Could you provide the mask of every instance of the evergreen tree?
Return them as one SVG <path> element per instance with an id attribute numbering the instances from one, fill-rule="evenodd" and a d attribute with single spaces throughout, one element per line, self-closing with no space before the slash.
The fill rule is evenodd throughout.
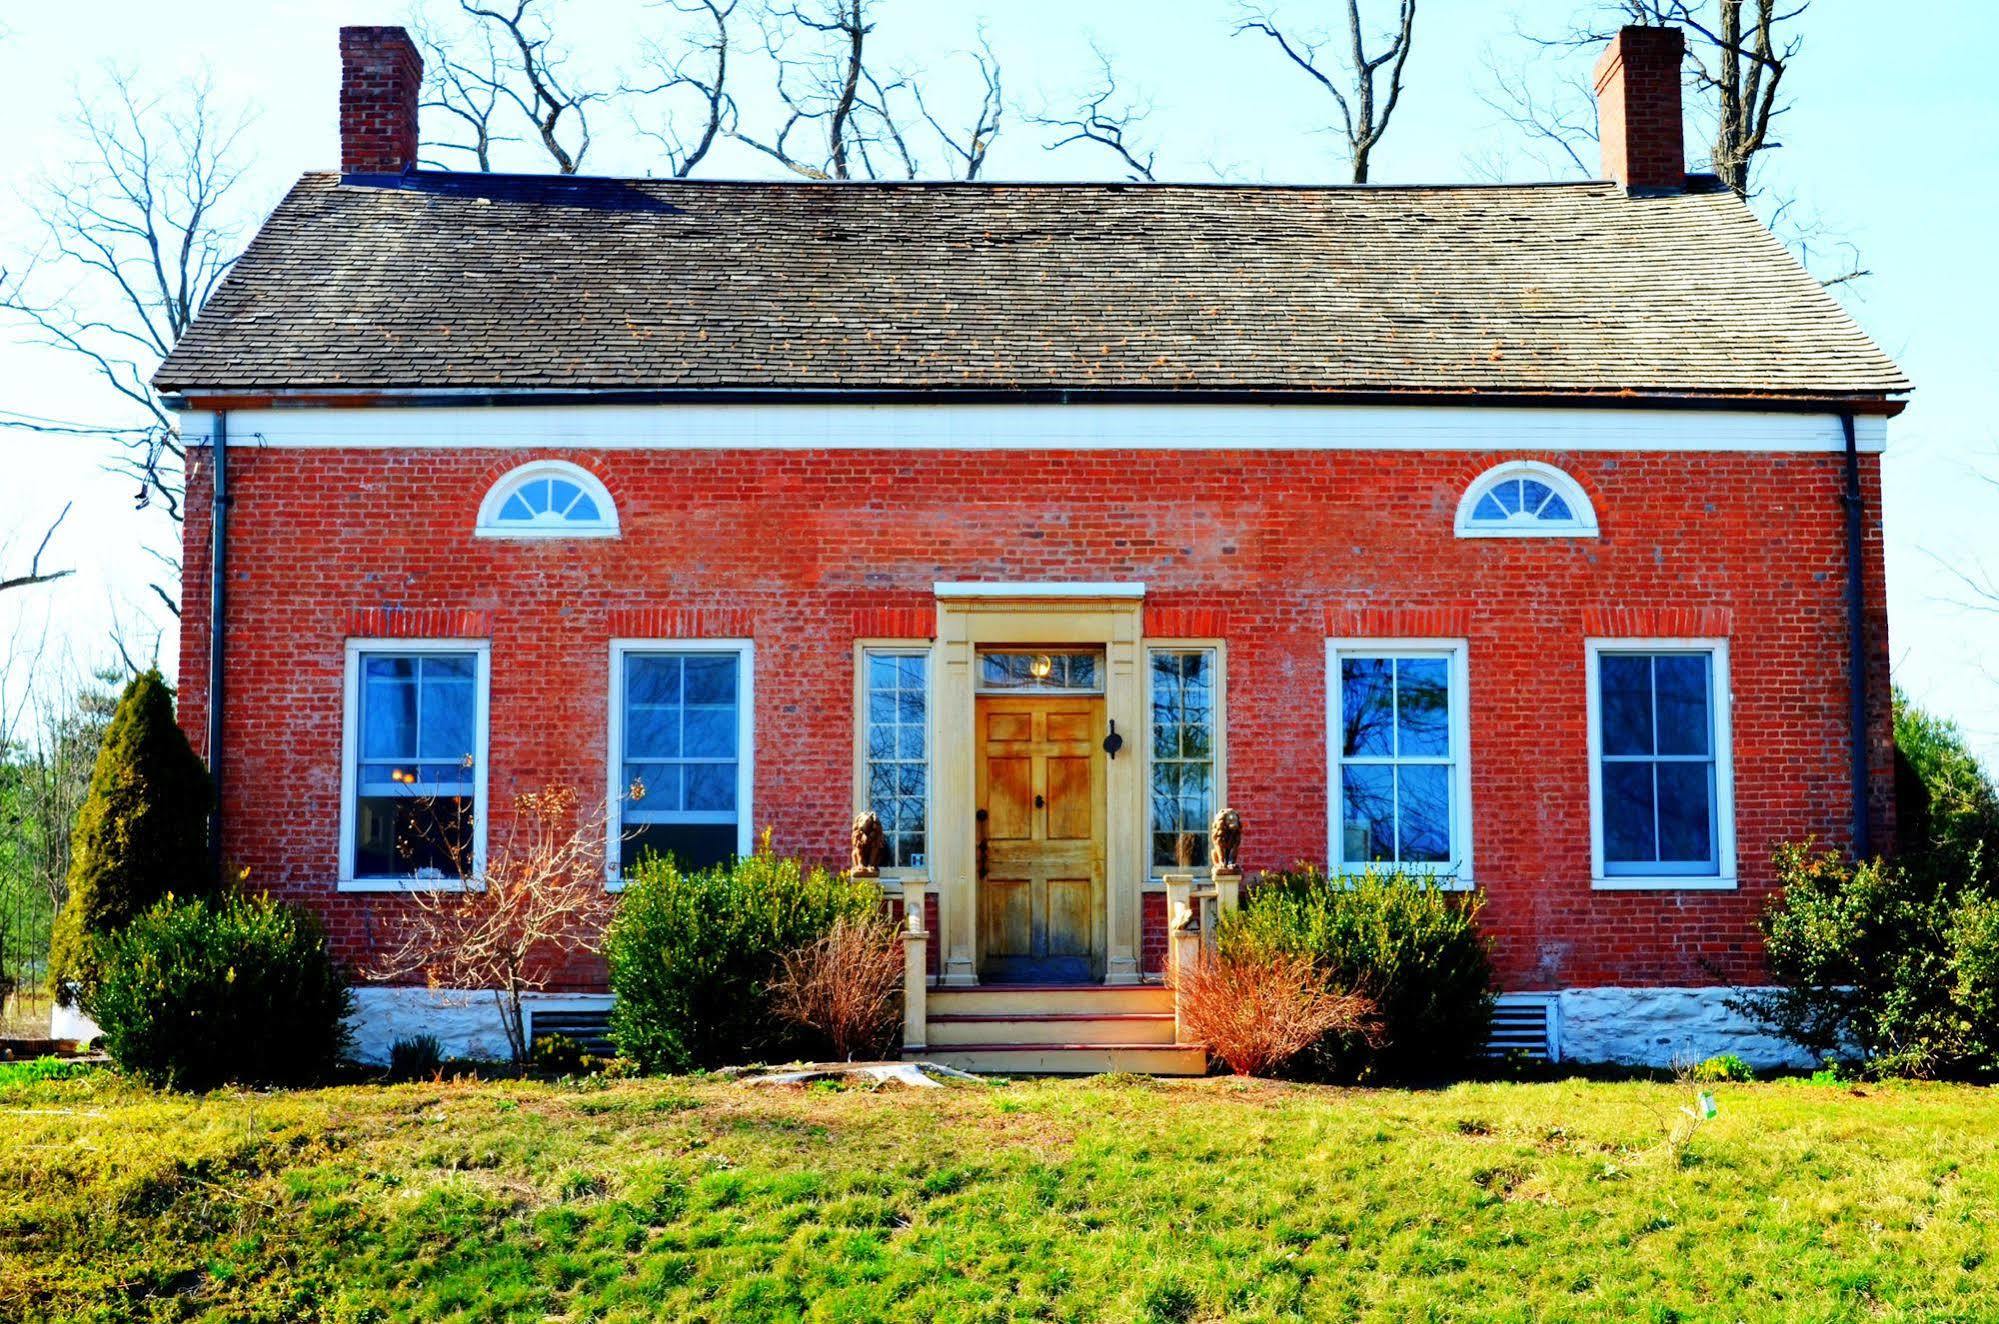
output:
<path id="1" fill-rule="evenodd" d="M 118 930 L 169 893 L 187 898 L 213 891 L 215 879 L 206 848 L 206 821 L 213 797 L 208 772 L 175 721 L 171 692 L 156 670 L 139 675 L 127 687 L 104 735 L 86 799 L 72 831 L 68 899 L 55 924 L 50 961 L 50 979 L 66 1002 L 76 997 L 88 1011 L 97 976 L 99 939 Z"/>

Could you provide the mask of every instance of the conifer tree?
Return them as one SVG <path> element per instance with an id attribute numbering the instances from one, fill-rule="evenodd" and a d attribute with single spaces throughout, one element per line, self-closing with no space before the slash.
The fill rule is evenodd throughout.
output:
<path id="1" fill-rule="evenodd" d="M 87 1011 L 96 980 L 98 940 L 124 926 L 169 893 L 179 896 L 202 895 L 214 890 L 215 876 L 207 853 L 206 824 L 212 796 L 209 774 L 175 721 L 172 694 L 156 669 L 136 677 L 126 688 L 104 736 L 87 795 L 72 831 L 68 900 L 55 922 L 50 959 L 50 978 L 64 1001 L 79 1000 Z"/>

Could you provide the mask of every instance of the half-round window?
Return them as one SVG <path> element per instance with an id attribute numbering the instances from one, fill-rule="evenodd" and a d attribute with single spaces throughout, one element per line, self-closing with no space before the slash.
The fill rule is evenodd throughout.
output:
<path id="1" fill-rule="evenodd" d="M 1596 537 L 1598 530 L 1595 514 L 1587 495 L 1571 477 L 1551 466 L 1529 460 L 1501 464 L 1481 475 L 1464 493 L 1456 513 L 1456 532 L 1459 537 Z"/>
<path id="2" fill-rule="evenodd" d="M 609 493 L 598 479 L 579 466 L 563 461 L 545 461 L 522 466 L 505 475 L 489 492 L 481 505 L 476 530 L 480 536 L 537 538 L 556 537 L 606 537 L 618 534 L 617 514 Z"/>

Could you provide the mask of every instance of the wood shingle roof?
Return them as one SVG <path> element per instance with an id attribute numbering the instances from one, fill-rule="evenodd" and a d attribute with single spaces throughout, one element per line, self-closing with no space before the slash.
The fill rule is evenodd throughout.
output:
<path id="1" fill-rule="evenodd" d="M 511 389 L 1094 390 L 1834 397 L 1880 396 L 1909 389 L 1901 372 L 1732 194 L 1715 188 L 1636 198 L 1614 184 L 1335 188 L 1142 185 L 726 183 L 419 173 L 397 180 L 309 173 L 291 190 L 154 380 L 166 391 Z"/>

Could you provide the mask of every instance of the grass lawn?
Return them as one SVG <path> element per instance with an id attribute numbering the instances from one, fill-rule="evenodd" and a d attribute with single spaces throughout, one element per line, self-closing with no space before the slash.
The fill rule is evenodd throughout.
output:
<path id="1" fill-rule="evenodd" d="M 1436 1091 L 1352 1091 L 1214 1080 L 983 1083 L 940 1090 L 759 1089 L 708 1079 L 571 1084 L 455 1083 L 176 1098 L 98 1074 L 58 1081 L 0 1067 L 0 1318 L 903 1319 L 1989 1319 L 1999 1316 L 1999 1093 L 1969 1088 L 1778 1083 L 1719 1087 L 1720 1113 L 1676 1160 L 1660 1131 L 1683 1098 L 1667 1085 L 1625 1083 L 1468 1084 Z"/>

